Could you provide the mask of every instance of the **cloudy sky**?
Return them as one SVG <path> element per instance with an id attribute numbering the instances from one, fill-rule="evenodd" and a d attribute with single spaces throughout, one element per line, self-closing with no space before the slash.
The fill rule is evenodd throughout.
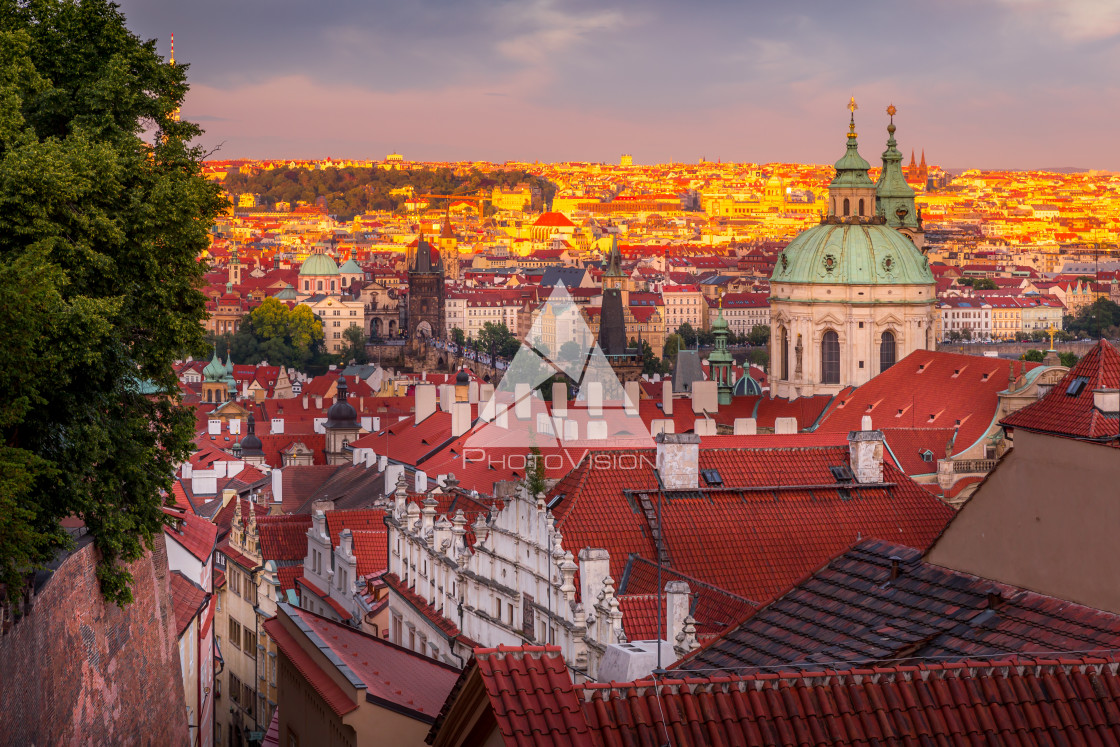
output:
<path id="1" fill-rule="evenodd" d="M 896 104 L 900 148 L 925 150 L 930 161 L 947 167 L 1012 168 L 1078 167 L 1120 170 L 1116 122 L 1120 115 L 1120 0 L 790 0 L 761 2 L 738 0 L 256 0 L 118 0 L 131 28 L 143 38 L 158 38 L 164 55 L 174 31 L 177 59 L 190 65 L 191 90 L 182 113 L 206 128 L 205 145 L 221 147 L 219 157 L 325 157 L 380 158 L 393 150 L 420 160 L 614 160 L 627 151 L 640 163 L 707 160 L 832 162 L 842 154 L 849 96 L 858 100 L 857 122 L 863 155 L 873 161 L 884 146 L 887 104 Z"/>

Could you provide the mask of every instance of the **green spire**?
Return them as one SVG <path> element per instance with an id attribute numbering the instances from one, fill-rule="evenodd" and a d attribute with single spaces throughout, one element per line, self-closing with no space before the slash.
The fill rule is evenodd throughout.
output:
<path id="1" fill-rule="evenodd" d="M 211 361 L 205 366 L 202 372 L 205 380 L 213 382 L 219 381 L 225 376 L 225 370 L 217 354 L 215 345 Z"/>
<path id="2" fill-rule="evenodd" d="M 902 228 L 919 229 L 915 204 L 915 192 L 906 181 L 901 166 L 903 155 L 898 149 L 894 136 L 896 129 L 893 123 L 893 116 L 897 111 L 892 103 L 886 110 L 891 119 L 887 128 L 888 134 L 887 148 L 882 155 L 882 171 L 876 189 L 879 213 L 885 217 L 888 225 L 896 229 Z"/>
<path id="3" fill-rule="evenodd" d="M 868 175 L 869 163 L 861 157 L 858 151 L 857 135 L 855 130 L 854 113 L 857 107 L 853 97 L 848 107 L 851 115 L 845 155 L 835 165 L 837 174 L 829 185 L 830 189 L 839 188 L 873 188 L 874 184 Z"/>
<path id="4" fill-rule="evenodd" d="M 717 382 L 718 396 L 719 405 L 731 405 L 733 391 L 732 370 L 734 360 L 728 349 L 729 326 L 722 314 L 722 294 L 718 301 L 718 314 L 711 327 L 714 337 L 714 348 L 708 358 L 710 379 Z"/>
<path id="5" fill-rule="evenodd" d="M 608 264 L 606 269 L 604 275 L 608 277 L 623 277 L 623 272 L 621 268 L 622 260 L 621 254 L 618 245 L 617 234 L 612 235 L 612 242 L 611 249 L 608 256 Z"/>

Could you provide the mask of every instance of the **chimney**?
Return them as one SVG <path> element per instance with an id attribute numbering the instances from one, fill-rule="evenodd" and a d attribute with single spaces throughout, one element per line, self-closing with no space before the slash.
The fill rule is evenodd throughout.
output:
<path id="1" fill-rule="evenodd" d="M 309 395 L 305 394 L 302 397 L 302 405 L 304 410 L 307 410 L 309 407 Z"/>
<path id="2" fill-rule="evenodd" d="M 1094 407 L 1104 415 L 1117 415 L 1120 411 L 1120 389 L 1112 388 L 1113 389 L 1102 388 L 1093 390 L 1094 403 Z"/>
<path id="3" fill-rule="evenodd" d="M 639 413 L 640 390 L 639 382 L 635 381 L 629 381 L 624 384 L 625 394 L 624 407 L 627 416 L 635 416 Z"/>
<path id="4" fill-rule="evenodd" d="M 661 433 L 656 436 L 656 467 L 662 483 L 666 490 L 676 490 L 697 489 L 699 481 L 699 466 L 698 461 L 700 437 L 697 433 L 676 434 L 670 433 Z"/>
<path id="5" fill-rule="evenodd" d="M 683 581 L 669 581 L 665 587 L 665 606 L 666 622 L 664 630 L 664 640 L 674 643 L 679 635 L 683 633 L 685 618 L 690 614 L 690 589 L 687 583 Z"/>
<path id="6" fill-rule="evenodd" d="M 514 414 L 518 420 L 525 420 L 531 417 L 531 389 L 528 382 L 519 382 L 514 384 Z"/>
<path id="7" fill-rule="evenodd" d="M 774 432 L 776 435 L 795 434 L 798 432 L 798 422 L 796 417 L 783 417 L 775 419 Z"/>
<path id="8" fill-rule="evenodd" d="M 421 470 L 417 470 L 414 474 L 414 493 L 427 493 L 428 485 L 427 473 Z"/>
<path id="9" fill-rule="evenodd" d="M 871 416 L 863 416 L 862 421 L 862 430 L 849 432 L 848 438 L 851 468 L 857 483 L 864 484 L 875 484 L 883 482 L 883 460 L 885 444 L 885 439 L 881 430 L 871 430 Z"/>
<path id="10" fill-rule="evenodd" d="M 733 426 L 733 435 L 757 435 L 757 422 L 755 418 L 735 418 Z"/>
<path id="11" fill-rule="evenodd" d="M 315 405 L 316 409 L 322 409 L 323 405 L 323 399 L 321 395 L 315 395 Z"/>
<path id="12" fill-rule="evenodd" d="M 452 437 L 456 438 L 466 433 L 471 428 L 471 404 L 466 401 L 462 402 L 455 402 L 452 407 Z"/>
<path id="13" fill-rule="evenodd" d="M 662 406 L 663 414 L 667 416 L 673 415 L 673 401 L 672 382 L 666 379 L 662 383 Z"/>
<path id="14" fill-rule="evenodd" d="M 567 409 L 568 405 L 567 394 L 567 387 L 565 382 L 554 382 L 552 385 L 552 405 L 551 410 L 553 415 L 558 418 L 562 418 L 567 417 Z"/>
<path id="15" fill-rule="evenodd" d="M 604 581 L 609 574 L 609 553 L 606 549 L 584 548 L 579 552 L 579 571 L 582 603 L 585 609 L 590 610 L 597 604 L 600 593 L 602 593 Z"/>
<path id="16" fill-rule="evenodd" d="M 434 386 L 430 384 L 417 384 L 414 390 L 414 421 L 417 425 L 422 422 L 436 412 L 436 391 Z"/>
<path id="17" fill-rule="evenodd" d="M 712 413 L 716 413 L 718 409 L 718 384 L 714 381 L 697 381 L 693 383 L 691 392 L 692 404 L 694 414 Z"/>
<path id="18" fill-rule="evenodd" d="M 278 500 L 273 500 L 269 505 L 269 515 L 274 516 L 279 516 L 283 514 L 283 506 L 282 501 Z"/>
<path id="19" fill-rule="evenodd" d="M 451 412 L 452 406 L 456 399 L 455 387 L 447 384 L 443 384 L 439 386 L 439 409 L 444 412 Z"/>

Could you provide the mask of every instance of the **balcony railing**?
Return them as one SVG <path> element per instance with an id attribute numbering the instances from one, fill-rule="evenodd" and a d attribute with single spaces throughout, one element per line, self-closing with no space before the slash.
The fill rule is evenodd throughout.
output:
<path id="1" fill-rule="evenodd" d="M 953 461 L 953 471 L 958 474 L 969 473 L 987 473 L 996 467 L 997 460 L 991 459 L 976 459 L 972 460 L 961 460 Z"/>

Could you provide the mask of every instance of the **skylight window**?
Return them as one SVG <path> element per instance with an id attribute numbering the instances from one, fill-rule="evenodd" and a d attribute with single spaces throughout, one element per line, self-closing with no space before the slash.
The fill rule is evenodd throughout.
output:
<path id="1" fill-rule="evenodd" d="M 1066 396 L 1079 396 L 1089 382 L 1089 378 L 1082 376 L 1078 376 L 1073 379 L 1067 387 L 1066 392 Z"/>
<path id="2" fill-rule="evenodd" d="M 722 477 L 717 469 L 707 469 L 705 470 L 700 470 L 700 473 L 707 485 L 714 486 L 720 486 L 724 483 Z"/>
<path id="3" fill-rule="evenodd" d="M 838 465 L 836 466 L 830 466 L 829 469 L 834 478 L 838 482 L 854 482 L 854 476 L 849 466 L 845 465 Z"/>

